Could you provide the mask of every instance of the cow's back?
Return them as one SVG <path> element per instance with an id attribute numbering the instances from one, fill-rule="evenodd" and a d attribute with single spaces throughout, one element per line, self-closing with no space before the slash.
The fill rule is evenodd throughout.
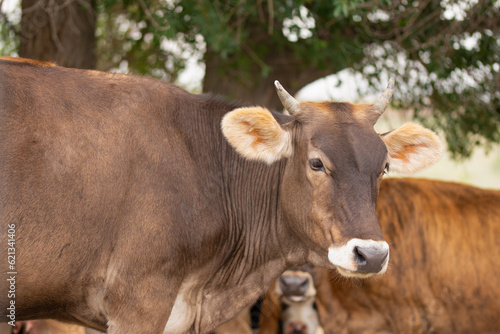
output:
<path id="1" fill-rule="evenodd" d="M 183 121 L 178 114 L 182 102 L 186 114 L 195 109 L 194 96 L 176 87 L 153 80 L 124 75 L 66 69 L 44 63 L 0 60 L 0 212 L 2 224 L 2 241 L 7 231 L 6 224 L 15 224 L 16 246 L 16 301 L 18 317 L 27 312 L 33 316 L 42 305 L 68 309 L 77 299 L 88 298 L 88 292 L 102 287 L 104 282 L 113 274 L 106 271 L 115 253 L 128 249 L 130 254 L 124 256 L 131 261 L 139 261 L 146 251 L 165 253 L 166 234 L 175 239 L 175 226 L 159 223 L 170 220 L 168 206 L 174 207 L 188 200 L 186 190 L 175 188 L 187 185 L 194 174 L 192 163 L 182 163 L 183 159 L 188 159 L 186 138 L 179 123 Z M 134 236 L 139 236 L 151 243 L 142 246 Z M 76 282 L 78 288 L 67 289 Z"/>
<path id="2" fill-rule="evenodd" d="M 454 333 L 477 332 L 491 332 L 500 328 L 497 312 L 500 307 L 500 290 L 497 283 L 500 272 L 496 254 L 500 254 L 500 192 L 451 183 L 418 179 L 388 179 L 383 182 L 379 195 L 377 214 L 384 234 L 391 247 L 391 263 L 387 273 L 381 278 L 354 283 L 343 283 L 342 279 L 325 270 L 318 269 L 321 282 L 318 288 L 319 309 L 326 332 L 334 333 L 393 332 L 417 333 L 424 332 Z"/>

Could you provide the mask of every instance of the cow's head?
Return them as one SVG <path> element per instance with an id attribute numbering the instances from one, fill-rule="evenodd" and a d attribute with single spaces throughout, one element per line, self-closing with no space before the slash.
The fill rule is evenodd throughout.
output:
<path id="1" fill-rule="evenodd" d="M 309 303 L 313 303 L 316 295 L 316 290 L 314 284 L 314 267 L 308 263 L 298 268 L 288 268 L 278 279 L 274 291 L 277 296 L 284 305 L 289 305 Z"/>
<path id="2" fill-rule="evenodd" d="M 290 268 L 283 273 L 278 279 L 274 289 L 274 293 L 281 305 L 278 309 L 282 310 L 280 317 L 284 334 L 306 334 L 323 333 L 319 320 L 319 316 L 314 305 L 316 297 L 316 290 L 314 284 L 314 267 L 309 264 L 305 264 L 299 268 Z M 271 302 L 275 301 L 271 298 Z"/>
<path id="3" fill-rule="evenodd" d="M 244 157 L 265 162 L 269 164 L 281 159 L 287 159 L 282 185 L 280 198 L 284 218 L 290 231 L 306 245 L 310 252 L 309 261 L 318 266 L 335 266 L 343 276 L 367 277 L 377 273 L 385 273 L 389 257 L 389 246 L 383 239 L 375 212 L 379 184 L 383 174 L 389 170 L 404 173 L 415 172 L 437 161 L 442 153 L 442 143 L 433 132 L 413 123 L 408 123 L 389 133 L 380 135 L 374 131 L 373 126 L 387 107 L 392 97 L 394 82 L 391 78 L 387 89 L 375 103 L 355 105 L 349 103 L 327 102 L 320 103 L 295 101 L 276 81 L 278 94 L 285 108 L 292 115 L 280 124 L 269 110 L 260 107 L 238 108 L 226 114 L 222 121 L 222 130 L 229 143 Z"/>

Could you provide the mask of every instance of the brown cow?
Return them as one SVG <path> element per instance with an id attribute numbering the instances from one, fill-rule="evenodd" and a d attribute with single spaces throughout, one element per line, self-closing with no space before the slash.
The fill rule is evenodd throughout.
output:
<path id="1" fill-rule="evenodd" d="M 320 322 L 326 333 L 500 333 L 500 292 L 499 285 L 500 269 L 496 255 L 500 253 L 500 191 L 486 190 L 460 184 L 416 179 L 387 179 L 382 182 L 379 194 L 377 212 L 381 228 L 392 249 L 391 264 L 386 274 L 376 279 L 348 283 L 334 271 L 316 268 L 314 277 L 317 291 L 316 303 L 320 316 Z M 263 326 L 260 333 L 276 333 L 276 325 L 280 318 L 279 304 L 273 302 L 269 294 L 266 300 L 267 309 L 274 312 L 263 312 Z"/>
<path id="2" fill-rule="evenodd" d="M 10 251 L 16 259 L 9 269 L 2 260 L 1 272 L 9 272 L 16 297 L 0 300 L 3 321 L 49 318 L 73 322 L 113 333 L 205 333 L 231 318 L 255 300 L 289 266 L 310 262 L 318 266 L 336 268 L 346 276 L 368 277 L 386 270 L 389 258 L 388 244 L 383 239 L 375 212 L 379 181 L 387 168 L 409 172 L 423 168 L 438 159 L 441 153 L 441 143 L 433 132 L 411 123 L 383 136 L 377 134 L 372 127 L 392 97 L 393 81 L 375 104 L 297 102 L 277 83 L 278 93 L 291 117 L 259 107 L 246 107 L 206 95 L 193 95 L 177 87 L 157 80 L 126 75 L 62 68 L 51 64 L 8 58 L 0 61 L 0 202 L 1 240 L 16 242 Z M 1 246 L 0 258 L 7 259 L 7 247 Z M 13 301 L 15 310 L 7 310 Z"/>

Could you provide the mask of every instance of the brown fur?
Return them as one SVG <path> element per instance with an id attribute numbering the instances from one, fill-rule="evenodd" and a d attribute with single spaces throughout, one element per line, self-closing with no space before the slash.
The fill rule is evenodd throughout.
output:
<path id="1" fill-rule="evenodd" d="M 223 324 L 216 329 L 212 334 L 252 334 L 252 328 L 250 322 L 250 309 L 248 308 L 242 312 L 228 322 Z"/>

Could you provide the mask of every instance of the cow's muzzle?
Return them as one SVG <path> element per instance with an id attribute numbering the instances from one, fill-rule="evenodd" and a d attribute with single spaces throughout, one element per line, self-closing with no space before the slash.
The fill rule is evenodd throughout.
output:
<path id="1" fill-rule="evenodd" d="M 330 247 L 328 254 L 329 261 L 336 267 L 340 274 L 347 277 L 368 277 L 374 274 L 382 274 L 386 271 L 389 259 L 389 247 L 386 241 L 380 241 L 361 239 L 352 239 L 342 246 L 334 246 Z"/>
<path id="2" fill-rule="evenodd" d="M 300 302 L 304 301 L 307 297 L 306 293 L 309 289 L 310 281 L 307 276 L 303 276 L 289 275 L 285 274 L 280 277 L 278 283 L 281 289 L 284 298 L 286 298 L 292 302 Z"/>
<path id="3" fill-rule="evenodd" d="M 296 303 L 303 303 L 312 300 L 316 294 L 313 279 L 310 273 L 302 270 L 286 270 L 280 277 L 277 282 L 275 290 L 276 294 L 280 297 L 282 302 L 289 305 Z"/>

